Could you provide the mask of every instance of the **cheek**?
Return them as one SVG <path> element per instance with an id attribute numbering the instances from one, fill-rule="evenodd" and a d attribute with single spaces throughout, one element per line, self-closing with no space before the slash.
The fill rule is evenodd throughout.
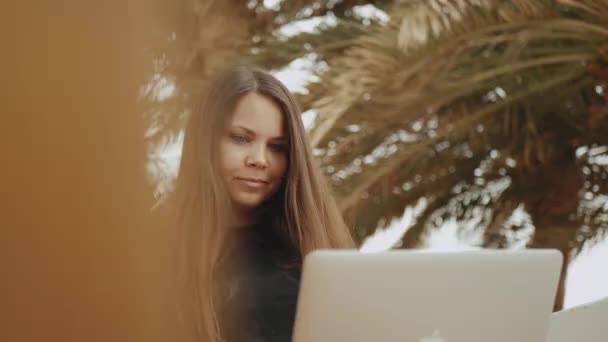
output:
<path id="1" fill-rule="evenodd" d="M 234 145 L 224 140 L 219 147 L 219 158 L 220 168 L 224 174 L 225 173 L 235 169 L 238 165 L 239 151 L 232 146 Z"/>
<path id="2" fill-rule="evenodd" d="M 287 171 L 288 161 L 288 156 L 286 155 L 280 155 L 275 158 L 273 165 L 273 171 L 274 175 L 278 178 L 284 176 Z"/>

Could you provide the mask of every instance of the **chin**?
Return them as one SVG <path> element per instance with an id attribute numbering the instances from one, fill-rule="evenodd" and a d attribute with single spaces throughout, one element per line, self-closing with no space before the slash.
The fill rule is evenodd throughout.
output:
<path id="1" fill-rule="evenodd" d="M 247 209 L 255 209 L 262 205 L 265 199 L 261 198 L 249 198 L 241 196 L 240 196 L 233 199 L 233 202 L 239 207 Z"/>
<path id="2" fill-rule="evenodd" d="M 254 210 L 261 206 L 261 202 L 254 202 L 256 203 L 248 202 L 244 202 L 238 201 L 234 203 L 239 207 L 247 210 Z"/>

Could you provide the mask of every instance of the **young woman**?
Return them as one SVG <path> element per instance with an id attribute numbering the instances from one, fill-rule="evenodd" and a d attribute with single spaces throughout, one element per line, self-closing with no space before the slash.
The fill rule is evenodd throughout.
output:
<path id="1" fill-rule="evenodd" d="M 180 235 L 178 276 L 179 284 L 181 321 L 192 341 L 291 341 L 302 260 L 310 251 L 322 248 L 354 248 L 354 243 L 321 173 L 316 167 L 297 104 L 285 86 L 272 75 L 251 66 L 235 66 L 223 71 L 210 85 L 198 108 L 192 114 L 186 129 L 179 173 L 174 194 Z"/>

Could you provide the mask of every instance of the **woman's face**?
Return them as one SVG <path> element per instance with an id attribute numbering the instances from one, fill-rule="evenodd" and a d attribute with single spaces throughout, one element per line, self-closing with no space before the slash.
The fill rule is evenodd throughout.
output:
<path id="1" fill-rule="evenodd" d="M 228 122 L 220 143 L 220 170 L 231 200 L 237 209 L 250 212 L 258 207 L 278 190 L 286 173 L 288 162 L 289 143 L 285 127 L 284 116 L 279 106 L 268 97 L 252 92 L 243 96 L 237 103 L 232 119 Z"/>

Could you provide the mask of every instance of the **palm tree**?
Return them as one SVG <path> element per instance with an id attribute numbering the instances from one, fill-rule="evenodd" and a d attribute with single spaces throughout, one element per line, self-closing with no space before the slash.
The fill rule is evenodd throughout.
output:
<path id="1" fill-rule="evenodd" d="M 320 164 L 335 188 L 341 207 L 361 240 L 424 196 L 428 204 L 415 225 L 403 236 L 402 247 L 417 247 L 425 234 L 450 219 L 471 223 L 484 234 L 482 247 L 501 248 L 512 244 L 512 236 L 527 225 L 514 222 L 514 211 L 526 211 L 534 228 L 528 246 L 534 248 L 558 248 L 565 258 L 555 309 L 562 308 L 567 264 L 584 245 L 598 241 L 605 235 L 607 223 L 608 146 L 608 110 L 605 93 L 608 77 L 608 6 L 603 0 L 509 0 L 445 0 L 341 1 L 283 0 L 278 11 L 263 8 L 259 1 L 196 1 L 184 9 L 184 28 L 173 41 L 182 55 L 163 59 L 157 80 L 170 78 L 178 90 L 163 104 L 153 104 L 157 129 L 150 134 L 151 141 L 181 129 L 192 93 L 204 87 L 206 74 L 218 65 L 238 60 L 256 63 L 277 70 L 299 57 L 310 54 L 327 65 L 299 99 L 304 108 L 318 113 L 311 135 Z M 335 25 L 323 26 L 315 33 L 303 33 L 287 38 L 276 34 L 277 28 L 286 23 L 329 13 L 335 15 Z M 388 12 L 388 22 L 370 21 L 353 14 L 353 7 L 368 2 Z"/>
<path id="2" fill-rule="evenodd" d="M 310 136 L 319 149 L 321 163 L 334 185 L 344 212 L 355 223 L 360 237 L 369 234 L 381 220 L 387 222 L 421 197 L 427 197 L 429 204 L 416 226 L 408 231 L 403 240 L 403 247 L 416 247 L 423 232 L 437 226 L 450 217 L 463 221 L 478 218 L 477 227 L 484 230 L 483 247 L 506 247 L 514 227 L 508 225 L 516 208 L 523 206 L 535 228 L 528 245 L 532 248 L 558 248 L 565 258 L 555 309 L 563 306 L 564 285 L 568 263 L 585 242 L 596 241 L 605 235 L 607 220 L 606 192 L 608 185 L 606 164 L 608 113 L 604 91 L 608 74 L 608 4 L 603 1 L 451 1 L 409 1 L 391 8 L 391 22 L 360 37 L 343 54 L 328 61 L 329 69 L 311 89 L 311 94 L 302 101 L 320 113 Z"/>

